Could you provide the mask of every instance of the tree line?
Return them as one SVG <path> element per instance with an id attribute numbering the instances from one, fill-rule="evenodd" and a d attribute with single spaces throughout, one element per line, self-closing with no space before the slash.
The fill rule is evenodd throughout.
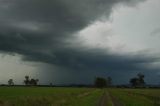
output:
<path id="1" fill-rule="evenodd" d="M 102 78 L 104 77 L 96 77 L 94 82 L 94 86 L 100 88 L 108 87 L 112 87 L 112 78 L 110 77 Z M 130 79 L 129 82 L 132 88 L 133 87 L 145 87 L 145 83 L 144 78 L 145 78 L 144 74 L 140 73 L 138 73 L 137 76 Z M 25 78 L 23 82 L 26 86 L 36 86 L 38 84 L 39 80 L 39 79 L 30 78 L 29 76 L 25 76 Z M 13 79 L 9 79 L 8 81 L 8 85 L 13 86 L 14 84 L 14 83 Z"/>
<path id="2" fill-rule="evenodd" d="M 137 76 L 130 79 L 129 82 L 132 88 L 133 87 L 145 87 L 145 83 L 144 78 L 145 77 L 144 74 L 140 73 L 138 73 Z M 99 77 L 98 77 L 95 79 L 94 86 L 99 88 L 110 87 L 112 86 L 112 78 L 110 77 L 105 78 Z"/>
<path id="3" fill-rule="evenodd" d="M 39 80 L 40 79 L 37 79 L 31 78 L 31 80 L 29 76 L 25 76 L 25 80 L 22 82 L 27 86 L 36 86 L 38 84 Z M 8 81 L 8 85 L 13 86 L 14 84 L 14 83 L 13 79 L 9 79 Z"/>

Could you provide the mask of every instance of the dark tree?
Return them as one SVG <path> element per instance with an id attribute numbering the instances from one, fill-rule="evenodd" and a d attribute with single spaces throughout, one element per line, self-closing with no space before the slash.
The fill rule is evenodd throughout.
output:
<path id="1" fill-rule="evenodd" d="M 33 78 L 30 80 L 29 76 L 25 76 L 25 80 L 24 81 L 25 85 L 32 85 L 36 86 L 37 85 L 39 80 L 37 79 L 33 79 Z"/>
<path id="2" fill-rule="evenodd" d="M 144 87 L 145 83 L 144 78 L 145 76 L 143 74 L 139 73 L 138 72 L 137 77 L 130 79 L 130 82 L 133 87 Z"/>
<path id="3" fill-rule="evenodd" d="M 133 78 L 129 80 L 131 81 L 130 82 L 133 87 L 134 87 L 138 86 L 139 82 L 138 78 Z"/>
<path id="4" fill-rule="evenodd" d="M 145 83 L 144 78 L 145 76 L 143 74 L 139 73 L 137 75 L 138 77 L 140 86 L 144 86 Z"/>
<path id="5" fill-rule="evenodd" d="M 13 79 L 9 79 L 8 81 L 8 85 L 14 85 Z"/>
<path id="6" fill-rule="evenodd" d="M 25 85 L 29 85 L 30 83 L 29 76 L 25 76 L 25 80 L 24 81 Z"/>
<path id="7" fill-rule="evenodd" d="M 97 77 L 95 80 L 95 87 L 102 88 L 106 87 L 107 83 L 106 79 L 105 78 Z"/>
<path id="8" fill-rule="evenodd" d="M 37 85 L 37 84 L 39 80 L 37 79 L 31 79 L 30 81 L 30 85 L 35 85 L 33 86 Z"/>

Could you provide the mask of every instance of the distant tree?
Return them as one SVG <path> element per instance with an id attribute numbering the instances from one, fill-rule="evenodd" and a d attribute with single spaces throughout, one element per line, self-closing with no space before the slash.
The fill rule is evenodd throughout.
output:
<path id="1" fill-rule="evenodd" d="M 33 86 L 37 85 L 39 80 L 37 79 L 31 79 L 30 81 L 30 85 L 35 85 Z"/>
<path id="2" fill-rule="evenodd" d="M 140 86 L 144 86 L 145 83 L 144 78 L 145 77 L 142 73 L 138 73 L 137 75 L 138 77 Z"/>
<path id="3" fill-rule="evenodd" d="M 134 87 L 144 87 L 145 83 L 144 78 L 145 76 L 143 74 L 139 73 L 136 75 L 138 76 L 130 79 L 130 84 Z"/>
<path id="4" fill-rule="evenodd" d="M 37 79 L 33 79 L 33 78 L 30 80 L 29 76 L 25 76 L 25 80 L 24 81 L 25 85 L 35 85 L 33 86 L 37 85 L 39 80 Z"/>
<path id="5" fill-rule="evenodd" d="M 24 81 L 25 85 L 29 85 L 30 83 L 30 81 L 29 76 L 25 76 L 25 80 Z"/>
<path id="6" fill-rule="evenodd" d="M 8 85 L 14 85 L 13 79 L 9 79 L 8 81 Z"/>
<path id="7" fill-rule="evenodd" d="M 134 87 L 138 86 L 139 82 L 139 79 L 135 77 L 136 78 L 131 78 L 130 81 L 131 85 Z"/>
<path id="8" fill-rule="evenodd" d="M 95 80 L 95 87 L 102 88 L 106 87 L 107 83 L 106 79 L 105 78 L 97 77 Z"/>

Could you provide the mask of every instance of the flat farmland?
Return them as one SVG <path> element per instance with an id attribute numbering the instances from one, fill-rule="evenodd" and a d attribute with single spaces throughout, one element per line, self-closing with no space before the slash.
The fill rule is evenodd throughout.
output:
<path id="1" fill-rule="evenodd" d="M 116 101 L 119 102 L 120 106 L 122 105 L 123 106 L 160 106 L 160 89 L 108 89 L 107 92 L 108 90 L 112 98 L 115 98 L 115 103 Z"/>
<path id="2" fill-rule="evenodd" d="M 101 89 L 91 88 L 82 88 L 62 87 L 0 87 L 0 106 L 160 106 L 160 89 L 128 89 L 108 88 Z"/>
<path id="3" fill-rule="evenodd" d="M 48 87 L 0 87 L 0 106 L 92 106 L 96 105 L 97 101 L 101 96 L 102 92 L 100 89 L 88 88 L 66 88 L 52 87 L 54 88 Z"/>

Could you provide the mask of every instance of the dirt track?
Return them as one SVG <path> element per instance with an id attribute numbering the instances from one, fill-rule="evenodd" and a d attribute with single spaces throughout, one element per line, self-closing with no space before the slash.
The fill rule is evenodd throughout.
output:
<path id="1" fill-rule="evenodd" d="M 112 96 L 110 96 L 112 100 L 113 106 L 124 106 L 119 100 L 111 95 Z"/>
<path id="2" fill-rule="evenodd" d="M 107 104 L 108 98 L 105 92 L 104 92 L 101 97 L 97 106 L 107 106 Z"/>
<path id="3" fill-rule="evenodd" d="M 97 106 L 108 106 L 108 105 L 111 106 L 125 106 L 115 97 L 114 97 L 107 92 L 108 93 L 104 92 L 101 97 L 99 101 Z M 109 102 L 110 100 L 111 104 L 109 105 Z"/>

